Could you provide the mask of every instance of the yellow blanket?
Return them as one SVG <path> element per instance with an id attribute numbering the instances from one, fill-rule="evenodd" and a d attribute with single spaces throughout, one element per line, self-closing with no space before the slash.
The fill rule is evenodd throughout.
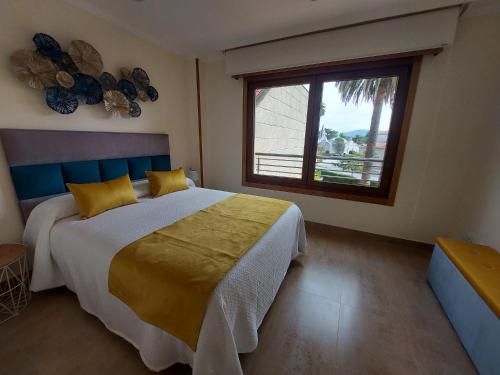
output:
<path id="1" fill-rule="evenodd" d="M 166 331 L 188 344 L 192 350 L 196 351 L 198 338 L 208 301 L 214 289 L 222 278 L 238 261 L 270 228 L 290 206 L 291 202 L 255 196 L 236 194 L 173 224 L 158 230 L 130 244 L 118 252 L 113 258 L 109 269 L 108 286 L 110 292 L 129 306 L 141 319 Z"/>

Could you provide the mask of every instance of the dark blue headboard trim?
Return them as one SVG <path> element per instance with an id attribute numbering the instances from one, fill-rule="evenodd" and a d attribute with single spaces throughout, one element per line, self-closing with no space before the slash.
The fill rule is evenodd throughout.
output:
<path id="1" fill-rule="evenodd" d="M 132 180 L 142 179 L 146 177 L 145 172 L 152 170 L 152 166 L 151 157 L 137 157 L 128 159 L 128 165 L 130 176 Z"/>
<path id="2" fill-rule="evenodd" d="M 61 165 L 63 177 L 65 183 L 74 183 L 79 184 L 97 182 L 101 182 L 101 174 L 99 168 L 99 161 L 95 160 L 91 160 L 87 161 L 82 161 L 63 163 Z"/>
<path id="3" fill-rule="evenodd" d="M 171 170 L 170 155 L 155 155 L 149 156 L 127 158 L 94 160 L 60 163 L 14 166 L 10 167 L 13 182 L 17 196 L 20 201 L 24 200 L 59 194 L 67 192 L 66 183 L 88 183 L 105 181 L 125 175 L 129 174 L 132 180 L 136 180 L 145 178 L 145 171 L 167 171 Z"/>
<path id="4" fill-rule="evenodd" d="M 11 167 L 11 174 L 15 190 L 19 200 L 29 199 L 38 197 L 64 193 L 65 191 L 65 184 L 62 171 L 61 164 L 41 164 L 39 165 L 34 165 Z"/>

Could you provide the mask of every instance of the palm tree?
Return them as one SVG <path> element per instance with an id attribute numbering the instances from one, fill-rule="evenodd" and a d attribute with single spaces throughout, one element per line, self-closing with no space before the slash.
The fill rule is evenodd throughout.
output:
<path id="1" fill-rule="evenodd" d="M 342 102 L 346 104 L 352 101 L 357 106 L 360 101 L 373 102 L 373 110 L 365 155 L 366 159 L 375 157 L 376 143 L 383 105 L 389 103 L 393 105 L 397 85 L 398 77 L 385 77 L 383 78 L 376 78 L 340 81 L 336 82 L 336 86 L 340 93 Z M 362 184 L 369 186 L 370 182 L 370 177 L 372 166 L 372 162 L 364 162 L 361 181 Z"/>

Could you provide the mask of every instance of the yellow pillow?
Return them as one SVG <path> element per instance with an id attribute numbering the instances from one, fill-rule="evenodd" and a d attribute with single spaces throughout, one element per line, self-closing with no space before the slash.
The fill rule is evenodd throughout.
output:
<path id="1" fill-rule="evenodd" d="M 173 171 L 157 172 L 146 172 L 147 177 L 149 181 L 151 189 L 151 193 L 153 197 L 158 197 L 170 193 L 182 190 L 189 189 L 186 181 L 186 177 L 183 168 L 178 169 Z"/>
<path id="2" fill-rule="evenodd" d="M 71 183 L 66 184 L 73 195 L 80 212 L 80 219 L 86 219 L 95 216 L 100 213 L 118 207 L 138 202 L 136 195 L 133 188 L 132 184 L 128 175 L 123 176 L 115 179 L 100 183 L 75 184 Z"/>

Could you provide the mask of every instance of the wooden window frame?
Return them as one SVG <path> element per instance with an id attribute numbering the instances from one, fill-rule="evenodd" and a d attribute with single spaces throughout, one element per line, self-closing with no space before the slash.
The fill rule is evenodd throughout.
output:
<path id="1" fill-rule="evenodd" d="M 395 199 L 408 133 L 413 104 L 417 86 L 422 54 L 412 56 L 383 58 L 377 57 L 371 60 L 326 64 L 268 72 L 260 75 L 252 74 L 244 77 L 243 106 L 243 162 L 242 185 L 251 187 L 330 197 L 393 206 Z M 323 82 L 339 79 L 355 79 L 395 75 L 399 77 L 390 126 L 380 184 L 378 188 L 344 184 L 319 182 L 313 179 L 314 174 L 319 126 L 319 108 L 321 100 Z M 310 83 L 308 110 L 306 123 L 302 179 L 258 175 L 254 173 L 253 164 L 255 97 L 255 88 L 283 86 L 289 84 L 301 84 Z"/>

